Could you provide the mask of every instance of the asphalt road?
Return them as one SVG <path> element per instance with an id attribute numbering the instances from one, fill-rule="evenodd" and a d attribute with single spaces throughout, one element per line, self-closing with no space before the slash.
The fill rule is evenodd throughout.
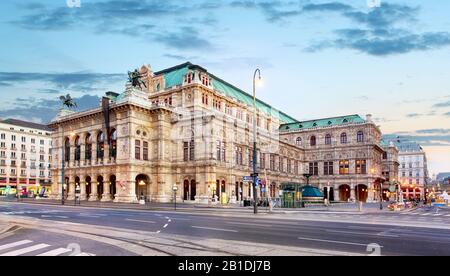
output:
<path id="1" fill-rule="evenodd" d="M 450 210 L 443 209 L 422 208 L 410 213 L 398 214 L 384 213 L 362 214 L 346 214 L 319 212 L 306 212 L 301 214 L 287 215 L 288 219 L 267 215 L 260 215 L 256 217 L 241 217 L 226 213 L 220 215 L 204 213 L 200 214 L 172 212 L 101 209 L 6 203 L 0 203 L 0 214 L 11 216 L 22 216 L 55 221 L 73 222 L 82 224 L 104 226 L 168 234 L 172 234 L 188 236 L 198 239 L 209 238 L 311 248 L 365 254 L 369 244 L 376 244 L 380 246 L 382 255 L 450 255 L 450 230 L 403 226 L 383 225 L 379 221 L 406 222 L 422 221 L 429 224 L 438 223 L 450 224 Z M 36 234 L 36 238 L 17 233 L 14 238 L 33 240 L 56 242 L 62 244 L 73 241 L 69 238 Z M 95 254 L 124 255 L 128 254 L 119 248 L 114 248 L 96 245 L 95 249 L 105 247 L 104 251 L 91 253 Z M 0 239 L 0 246 L 11 241 Z M 301 216 L 302 220 L 294 220 L 294 216 Z M 314 220 L 321 217 L 321 221 Z"/>

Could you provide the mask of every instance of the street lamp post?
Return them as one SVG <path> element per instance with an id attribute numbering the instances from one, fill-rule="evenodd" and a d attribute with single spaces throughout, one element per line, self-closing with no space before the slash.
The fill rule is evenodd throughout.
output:
<path id="1" fill-rule="evenodd" d="M 254 107 L 253 116 L 253 166 L 253 175 L 252 173 L 253 181 L 253 186 L 254 208 L 254 214 L 257 214 L 258 210 L 257 209 L 257 188 L 256 190 L 258 176 L 256 171 L 257 167 L 257 136 L 256 129 L 257 125 L 256 110 L 256 78 L 258 75 L 258 80 L 261 80 L 261 73 L 260 69 L 256 69 L 254 73 L 253 80 L 253 103 Z"/>
<path id="2" fill-rule="evenodd" d="M 383 210 L 382 199 L 383 201 L 383 183 L 380 179 L 379 181 L 380 185 L 380 210 Z"/>
<path id="3" fill-rule="evenodd" d="M 174 197 L 174 208 L 176 212 L 176 196 L 178 188 L 176 184 L 175 183 L 173 187 Z"/>

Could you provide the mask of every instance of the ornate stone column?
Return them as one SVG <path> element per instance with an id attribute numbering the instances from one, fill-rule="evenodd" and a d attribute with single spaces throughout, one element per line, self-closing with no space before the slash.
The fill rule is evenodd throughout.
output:
<path id="1" fill-rule="evenodd" d="M 71 178 L 70 176 L 69 181 L 69 190 L 67 200 L 75 200 L 75 183 L 72 176 Z"/>
<path id="2" fill-rule="evenodd" d="M 101 200 L 101 202 L 108 202 L 112 201 L 110 190 L 110 183 L 109 179 L 107 175 L 104 175 L 103 178 L 104 179 L 103 184 L 103 194 Z"/>
<path id="3" fill-rule="evenodd" d="M 91 193 L 89 199 L 89 201 L 98 201 L 98 182 L 95 180 L 91 180 Z"/>
<path id="4" fill-rule="evenodd" d="M 86 182 L 83 180 L 81 180 L 80 183 L 80 200 L 85 201 L 87 199 L 86 190 Z M 85 179 L 85 177 L 82 178 Z"/>

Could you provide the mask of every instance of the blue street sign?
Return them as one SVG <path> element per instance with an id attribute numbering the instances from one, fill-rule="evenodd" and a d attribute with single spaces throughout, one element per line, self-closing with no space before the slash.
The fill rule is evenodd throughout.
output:
<path id="1" fill-rule="evenodd" d="M 243 179 L 244 182 L 252 182 L 253 180 L 254 179 L 250 176 L 244 176 Z"/>

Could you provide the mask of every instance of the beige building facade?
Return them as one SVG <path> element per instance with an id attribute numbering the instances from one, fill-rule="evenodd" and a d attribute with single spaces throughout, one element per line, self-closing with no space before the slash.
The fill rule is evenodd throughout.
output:
<path id="1" fill-rule="evenodd" d="M 63 182 L 68 199 L 74 199 L 76 187 L 80 187 L 81 199 L 93 201 L 136 202 L 143 200 L 154 202 L 171 202 L 175 196 L 175 186 L 177 200 L 193 203 L 208 204 L 221 199 L 229 203 L 236 203 L 253 197 L 252 184 L 244 181 L 252 172 L 253 123 L 257 125 L 257 164 L 260 182 L 257 192 L 260 198 L 268 197 L 275 198 L 282 196 L 280 189 L 287 183 L 305 184 L 309 182 L 322 189 L 330 185 L 333 199 L 342 201 L 357 200 L 373 200 L 377 199 L 374 182 L 381 177 L 383 150 L 380 145 L 381 133 L 369 116 L 366 120 L 356 115 L 304 122 L 299 121 L 257 99 L 257 121 L 253 122 L 253 96 L 209 73 L 206 69 L 190 63 L 186 63 L 158 72 L 153 72 L 149 65 L 142 66 L 139 70 L 146 87 L 137 88 L 128 83 L 124 92 L 120 94 L 109 92 L 98 108 L 82 112 L 62 111 L 49 126 L 53 129 L 53 198 L 61 198 Z M 66 162 L 63 181 L 61 166 L 63 157 Z M 346 136 L 345 144 L 341 142 L 343 132 Z M 312 140 L 313 135 L 316 140 L 313 146 Z"/>

